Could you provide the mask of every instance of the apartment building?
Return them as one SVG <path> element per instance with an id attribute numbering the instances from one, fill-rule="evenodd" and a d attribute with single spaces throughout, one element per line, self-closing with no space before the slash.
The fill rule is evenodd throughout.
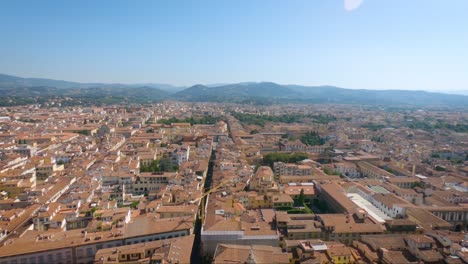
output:
<path id="1" fill-rule="evenodd" d="M 287 163 L 279 162 L 275 162 L 273 168 L 275 175 L 276 179 L 277 178 L 281 176 L 305 176 L 312 175 L 312 167 L 311 167 L 307 165 L 303 165 Z"/>
<path id="2" fill-rule="evenodd" d="M 315 186 L 317 190 L 318 194 L 317 196 L 320 200 L 325 201 L 328 206 L 329 210 L 336 213 L 354 213 L 358 207 L 355 203 L 354 203 L 347 197 L 344 189 L 338 184 L 334 182 L 327 182 L 325 183 L 316 183 Z"/>
<path id="3" fill-rule="evenodd" d="M 361 211 L 353 214 L 328 214 L 306 215 L 288 215 L 281 212 L 277 212 L 275 219 L 278 227 L 286 237 L 290 240 L 319 239 L 326 241 L 335 241 L 349 245 L 355 240 L 359 239 L 361 235 L 374 234 L 380 234 L 384 233 L 385 229 L 382 225 L 377 224 L 370 220 L 365 212 Z"/>
<path id="4" fill-rule="evenodd" d="M 378 193 L 371 196 L 370 202 L 375 206 L 381 211 L 387 215 L 393 218 L 402 217 L 406 216 L 406 208 L 409 204 L 408 202 L 399 197 L 398 197 L 391 193 Z"/>
<path id="5" fill-rule="evenodd" d="M 340 174 L 341 175 L 352 178 L 359 178 L 361 175 L 358 170 L 356 165 L 354 163 L 348 162 L 342 162 L 338 163 L 334 163 L 333 165 L 334 167 L 334 171 Z"/>
<path id="6" fill-rule="evenodd" d="M 132 182 L 132 189 L 128 191 L 130 191 L 134 194 L 143 194 L 147 192 L 156 191 L 161 189 L 162 187 L 174 182 L 176 177 L 177 177 L 177 173 L 169 172 L 155 173 L 145 172 L 140 174 L 138 177 L 136 177 L 134 182 Z"/>
<path id="7" fill-rule="evenodd" d="M 46 231 L 48 232 L 29 231 L 19 240 L 8 240 L 3 247 L 0 247 L 0 263 L 10 264 L 17 263 L 76 263 L 81 264 L 93 262 L 97 251 L 106 248 L 111 248 L 126 245 L 130 245 L 184 236 L 189 236 L 193 231 L 193 221 L 181 218 L 177 219 L 164 219 L 158 220 L 145 217 L 140 217 L 135 219 L 121 228 L 108 231 L 89 233 L 84 229 L 80 229 L 63 232 Z"/>
<path id="8" fill-rule="evenodd" d="M 378 178 L 395 177 L 395 175 L 389 172 L 371 164 L 367 162 L 363 161 L 357 163 L 357 167 L 359 168 L 361 174 L 367 177 L 372 178 Z"/>
<path id="9" fill-rule="evenodd" d="M 290 264 L 291 255 L 282 251 L 280 247 L 257 245 L 251 245 L 253 246 L 246 245 L 218 244 L 214 254 L 213 264 L 249 263 L 250 264 L 252 263 L 261 264 L 273 263 L 278 264 Z"/>
<path id="10" fill-rule="evenodd" d="M 123 263 L 139 263 L 143 264 L 160 263 L 189 263 L 191 255 L 192 247 L 194 240 L 194 235 L 190 235 L 181 237 L 129 245 L 101 249 L 97 251 L 93 263 L 98 264 Z"/>

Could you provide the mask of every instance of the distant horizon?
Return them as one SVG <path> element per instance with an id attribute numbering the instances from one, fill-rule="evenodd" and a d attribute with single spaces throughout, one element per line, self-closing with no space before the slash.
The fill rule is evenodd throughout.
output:
<path id="1" fill-rule="evenodd" d="M 197 85 L 203 85 L 209 87 L 214 87 L 233 84 L 261 83 L 273 83 L 284 86 L 294 85 L 306 87 L 322 87 L 327 86 L 355 90 L 370 90 L 383 91 L 387 90 L 400 91 L 422 91 L 427 92 L 448 94 L 459 95 L 464 95 L 468 96 L 468 89 L 464 90 L 463 89 L 453 90 L 435 90 L 413 89 L 408 89 L 394 88 L 390 89 L 386 88 L 378 89 L 380 88 L 358 88 L 334 85 L 332 84 L 324 84 L 312 85 L 308 84 L 288 83 L 280 83 L 272 81 L 246 81 L 232 82 L 210 83 L 195 83 L 188 85 L 177 85 L 169 83 L 160 82 L 156 81 L 152 82 L 133 82 L 129 83 L 115 82 L 104 82 L 98 81 L 82 82 L 58 78 L 40 77 L 28 77 L 16 75 L 5 73 L 0 72 L 0 74 L 10 76 L 26 79 L 39 79 L 70 82 L 82 84 L 94 84 L 119 85 L 145 85 L 149 84 L 156 85 L 166 85 L 171 86 L 175 88 L 181 88 L 185 89 Z"/>
<path id="2" fill-rule="evenodd" d="M 328 86 L 346 89 L 359 90 L 378 90 L 382 91 L 386 90 L 403 91 L 423 91 L 428 92 L 468 96 L 468 89 L 464 90 L 463 89 L 455 90 L 438 90 L 412 89 L 395 88 L 391 89 L 383 88 L 382 89 L 376 88 L 357 88 L 351 87 L 341 86 L 330 84 L 319 84 L 315 85 L 294 83 L 280 83 L 272 81 L 267 80 L 257 81 L 246 81 L 232 82 L 210 83 L 195 83 L 188 85 L 178 85 L 174 84 L 155 81 L 147 82 L 132 82 L 128 83 L 116 82 L 94 81 L 88 81 L 84 82 L 58 78 L 41 77 L 31 76 L 32 77 L 15 75 L 13 74 L 0 72 L 0 75 L 4 75 L 22 78 L 27 79 L 44 79 L 49 80 L 70 82 L 84 84 L 100 84 L 113 85 L 111 84 L 120 85 L 145 85 L 149 84 L 156 85 L 167 85 L 171 86 L 175 88 L 188 88 L 197 85 L 202 85 L 212 87 L 234 84 L 261 83 L 273 83 L 284 86 L 291 86 L 316 87 L 324 87 Z"/>

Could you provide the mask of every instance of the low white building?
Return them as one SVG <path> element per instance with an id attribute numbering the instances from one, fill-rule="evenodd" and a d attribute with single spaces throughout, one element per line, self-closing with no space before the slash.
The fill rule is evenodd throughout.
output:
<path id="1" fill-rule="evenodd" d="M 378 193 L 370 197 L 371 198 L 370 202 L 380 210 L 390 217 L 395 218 L 402 217 L 406 216 L 406 206 L 409 203 L 391 193 L 382 194 L 384 193 Z"/>

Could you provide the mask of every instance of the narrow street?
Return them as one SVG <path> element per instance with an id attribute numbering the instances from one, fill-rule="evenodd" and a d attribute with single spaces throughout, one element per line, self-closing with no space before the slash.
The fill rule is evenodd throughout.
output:
<path id="1" fill-rule="evenodd" d="M 195 238 L 193 248 L 192 247 L 191 263 L 199 264 L 204 263 L 201 253 L 202 248 L 201 247 L 201 232 L 202 222 L 200 218 L 201 213 L 198 213 L 196 221 L 194 226 L 194 230 Z M 213 172 L 214 162 L 216 159 L 216 149 L 214 148 L 211 153 L 211 154 L 208 166 L 207 175 L 205 180 L 204 189 L 204 194 L 211 189 Z M 206 196 L 201 199 L 199 210 L 204 210 L 203 205 L 206 205 Z M 214 139 L 214 143 L 218 141 L 217 135 Z"/>

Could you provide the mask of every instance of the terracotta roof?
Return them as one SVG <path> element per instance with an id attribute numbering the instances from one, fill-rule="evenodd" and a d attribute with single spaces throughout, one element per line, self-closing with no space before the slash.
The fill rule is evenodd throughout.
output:
<path id="1" fill-rule="evenodd" d="M 291 262 L 289 260 L 290 254 L 282 252 L 281 248 L 277 247 L 257 245 L 249 246 L 240 245 L 218 244 L 216 249 L 213 264 L 232 263 L 246 263 L 249 257 L 254 259 L 255 263 L 260 264 L 271 264 L 275 263 L 279 264 L 282 263 L 286 264 Z"/>

